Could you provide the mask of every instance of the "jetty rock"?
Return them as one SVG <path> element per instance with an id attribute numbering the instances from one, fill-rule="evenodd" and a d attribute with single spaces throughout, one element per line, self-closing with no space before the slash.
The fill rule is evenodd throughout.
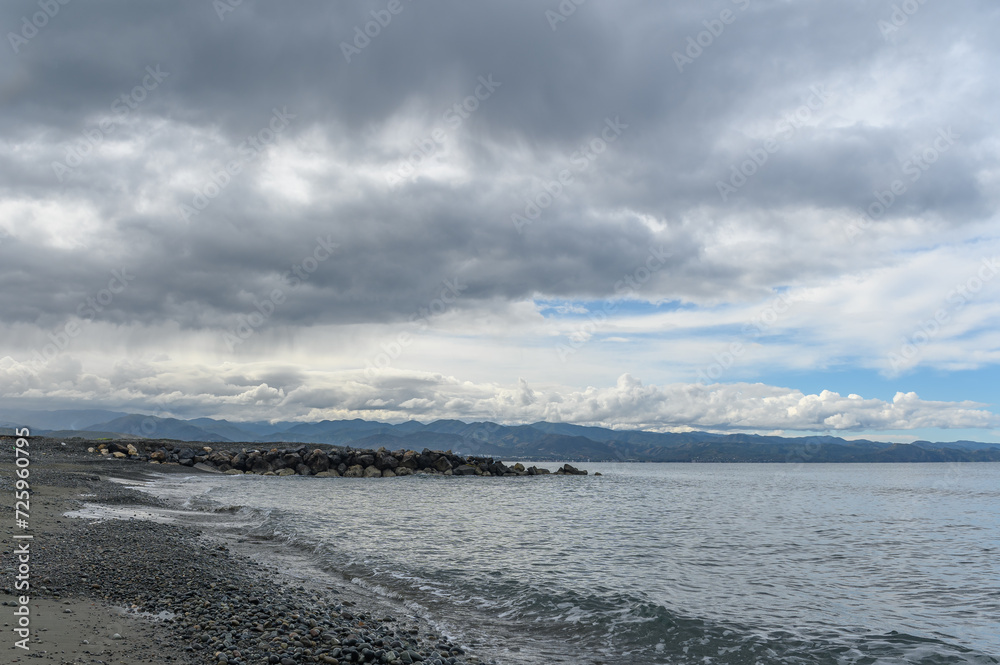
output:
<path id="1" fill-rule="evenodd" d="M 565 464 L 555 472 L 534 466 L 526 467 L 519 462 L 509 466 L 491 457 L 461 456 L 450 451 L 421 450 L 353 449 L 349 447 L 303 445 L 293 448 L 227 448 L 223 446 L 196 448 L 181 441 L 141 440 L 102 442 L 90 450 L 100 456 L 159 464 L 173 464 L 232 475 L 247 474 L 278 476 L 296 475 L 301 476 L 372 478 L 389 478 L 420 474 L 459 476 L 505 476 L 588 475 L 587 471 Z"/>

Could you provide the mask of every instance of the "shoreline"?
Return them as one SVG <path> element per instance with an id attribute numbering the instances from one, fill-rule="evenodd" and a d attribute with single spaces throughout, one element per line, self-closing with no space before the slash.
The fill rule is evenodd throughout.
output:
<path id="1" fill-rule="evenodd" d="M 270 545 L 219 533 L 207 533 L 184 520 L 168 523 L 138 519 L 79 519 L 63 515 L 87 503 L 123 508 L 176 509 L 168 502 L 112 479 L 140 480 L 150 472 L 199 473 L 191 468 L 169 465 L 126 465 L 53 446 L 39 445 L 32 439 L 30 528 L 32 543 L 30 582 L 30 651 L 15 647 L 13 579 L 6 575 L 0 584 L 0 605 L 6 636 L 0 650 L 12 655 L 12 664 L 41 656 L 66 662 L 90 662 L 94 659 L 118 663 L 164 662 L 239 665 L 243 663 L 337 663 L 360 662 L 448 665 L 481 662 L 437 632 L 425 619 L 392 608 L 390 602 L 318 568 L 315 580 L 297 579 L 278 569 L 283 559 L 267 553 Z M 13 559 L 15 465 L 9 446 L 0 451 L 0 491 L 9 498 L 3 505 L 4 560 Z"/>

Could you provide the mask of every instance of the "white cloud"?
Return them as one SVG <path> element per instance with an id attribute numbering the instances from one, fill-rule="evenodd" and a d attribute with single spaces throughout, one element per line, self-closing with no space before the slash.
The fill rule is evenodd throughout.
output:
<path id="1" fill-rule="evenodd" d="M 534 387 L 522 378 L 513 384 L 475 383 L 440 374 L 391 370 L 372 380 L 359 371 L 310 371 L 306 377 L 293 369 L 261 364 L 253 366 L 202 366 L 158 364 L 156 375 L 150 375 L 149 366 L 121 368 L 112 380 L 83 370 L 79 362 L 67 357 L 51 364 L 46 375 L 37 376 L 7 356 L 0 361 L 5 402 L 63 407 L 73 403 L 105 406 L 186 417 L 205 415 L 235 419 L 278 419 L 363 418 L 387 420 L 454 418 L 467 420 L 487 419 L 505 422 L 549 421 L 662 430 L 772 431 L 828 431 L 836 433 L 885 430 L 983 428 L 1000 426 L 1000 419 L 981 403 L 925 401 L 913 393 L 899 393 L 889 402 L 826 391 L 816 394 L 756 383 L 648 385 L 626 373 L 611 386 L 577 389 L 552 385 Z M 270 385 L 281 374 L 291 378 L 286 386 Z"/>

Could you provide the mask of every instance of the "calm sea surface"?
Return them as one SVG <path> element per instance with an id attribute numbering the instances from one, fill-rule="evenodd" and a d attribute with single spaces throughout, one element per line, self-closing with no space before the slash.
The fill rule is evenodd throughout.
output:
<path id="1" fill-rule="evenodd" d="M 585 464 L 604 477 L 451 478 L 428 476 L 364 479 L 233 476 L 163 477 L 149 489 L 197 508 L 239 507 L 242 532 L 286 541 L 333 577 L 342 575 L 435 621 L 440 629 L 500 663 L 997 663 L 1000 656 L 1000 464 L 787 465 L 713 464 Z"/>

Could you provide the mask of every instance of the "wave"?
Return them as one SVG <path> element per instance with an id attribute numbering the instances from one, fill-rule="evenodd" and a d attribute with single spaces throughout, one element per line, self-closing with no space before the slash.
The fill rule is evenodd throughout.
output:
<path id="1" fill-rule="evenodd" d="M 255 538 L 275 540 L 312 558 L 316 567 L 339 576 L 372 593 L 397 602 L 416 614 L 434 617 L 435 627 L 457 641 L 487 643 L 481 627 L 489 626 L 503 637 L 497 643 L 514 639 L 522 644 L 518 657 L 528 663 L 533 652 L 541 658 L 550 644 L 575 645 L 573 650 L 593 655 L 579 662 L 724 665 L 732 663 L 816 665 L 852 665 L 862 663 L 910 663 L 922 665 L 996 665 L 998 659 L 940 639 L 897 632 L 859 634 L 840 627 L 766 628 L 690 616 L 639 594 L 617 592 L 609 588 L 568 589 L 557 584 L 529 585 L 500 570 L 473 576 L 455 570 L 407 568 L 376 556 L 362 556 L 331 546 L 322 530 L 301 529 L 301 515 L 272 510 L 262 521 L 244 533 Z"/>
<path id="2" fill-rule="evenodd" d="M 574 587 L 563 574 L 542 582 L 528 582 L 511 570 L 460 570 L 436 559 L 420 564 L 404 550 L 387 551 L 360 523 L 323 519 L 295 507 L 255 508 L 216 497 L 216 488 L 204 486 L 193 492 L 188 486 L 184 504 L 189 508 L 235 518 L 227 521 L 243 539 L 271 542 L 309 561 L 310 566 L 424 617 L 450 639 L 494 656 L 500 662 L 539 663 L 563 660 L 572 652 L 574 661 L 587 664 L 712 665 L 744 664 L 809 665 L 913 664 L 920 665 L 997 665 L 1000 659 L 962 646 L 946 636 L 919 635 L 902 632 L 876 632 L 811 622 L 795 626 L 753 625 L 737 619 L 727 620 L 724 608 L 711 607 L 711 618 L 672 604 L 665 598 L 593 584 Z"/>

